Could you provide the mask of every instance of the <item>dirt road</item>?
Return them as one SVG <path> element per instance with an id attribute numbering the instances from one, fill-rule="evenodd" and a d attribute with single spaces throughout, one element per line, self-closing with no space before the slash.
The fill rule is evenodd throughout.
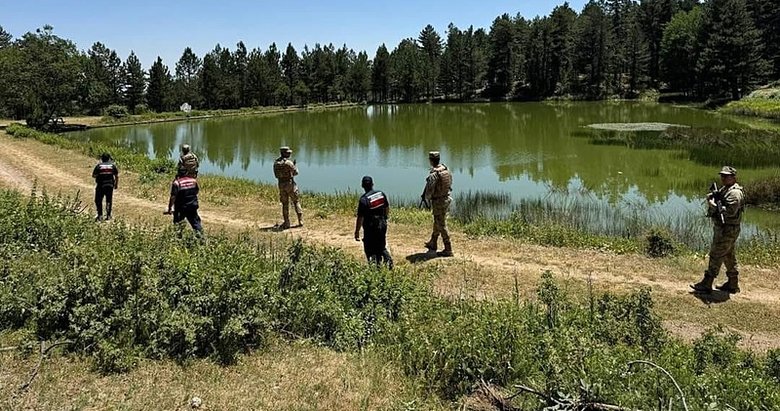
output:
<path id="1" fill-rule="evenodd" d="M 427 258 L 423 253 L 428 228 L 390 222 L 389 247 L 397 264 L 415 270 L 431 270 L 437 273 L 434 282 L 437 291 L 445 295 L 481 299 L 514 294 L 517 285 L 521 295 L 532 298 L 540 273 L 551 270 L 572 294 L 581 296 L 589 284 L 597 291 L 623 292 L 646 286 L 651 287 L 660 314 L 665 318 L 668 330 L 686 339 L 693 339 L 708 327 L 721 324 L 744 335 L 743 345 L 760 351 L 780 346 L 780 298 L 777 269 L 748 266 L 742 268 L 742 293 L 723 302 L 705 303 L 688 293 L 688 284 L 697 280 L 706 264 L 704 257 L 681 257 L 669 259 L 652 259 L 639 255 L 621 255 L 593 250 L 545 247 L 499 238 L 470 238 L 459 232 L 452 233 L 455 258 Z M 93 181 L 90 174 L 96 162 L 88 157 L 30 140 L 17 140 L 0 131 L 0 185 L 28 193 L 33 188 L 72 196 L 79 192 L 90 213 L 95 211 L 92 203 Z M 277 233 L 269 230 L 279 219 L 279 206 L 258 199 L 226 204 L 201 202 L 201 215 L 207 231 L 252 231 L 256 236 L 281 237 L 300 237 L 315 243 L 339 248 L 362 259 L 362 245 L 353 239 L 354 216 L 340 215 L 316 218 L 307 214 L 305 226 Z M 120 189 L 115 194 L 114 216 L 133 224 L 170 225 L 170 220 L 161 214 L 167 204 L 167 191 L 149 193 L 140 183 L 138 176 L 121 170 Z M 300 177 L 305 179 L 305 164 Z"/>

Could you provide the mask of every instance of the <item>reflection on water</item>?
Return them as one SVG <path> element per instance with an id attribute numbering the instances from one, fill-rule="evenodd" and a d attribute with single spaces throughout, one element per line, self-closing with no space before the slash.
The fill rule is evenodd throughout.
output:
<path id="1" fill-rule="evenodd" d="M 242 116 L 218 119 L 92 130 L 76 136 L 96 140 L 124 142 L 155 157 L 177 158 L 179 144 L 189 143 L 201 160 L 201 172 L 241 177 L 263 182 L 273 182 L 272 163 L 282 145 L 292 146 L 301 174 L 297 181 L 303 190 L 331 193 L 359 189 L 360 177 L 371 174 L 379 187 L 397 199 L 411 201 L 419 197 L 427 170 L 427 151 L 436 150 L 442 152 L 442 159 L 453 171 L 455 192 L 504 192 L 516 206 L 522 201 L 545 198 L 557 192 L 588 191 L 598 201 L 616 208 L 642 208 L 664 220 L 701 212 L 700 199 L 717 170 L 690 162 L 675 150 L 638 150 L 616 145 L 595 145 L 585 138 L 575 138 L 594 123 L 664 122 L 694 127 L 744 128 L 727 116 L 670 105 L 598 102 L 553 104 L 522 103 L 430 105 L 386 105 L 328 111 L 293 113 L 258 117 Z M 740 178 L 776 173 L 777 169 L 740 170 Z"/>

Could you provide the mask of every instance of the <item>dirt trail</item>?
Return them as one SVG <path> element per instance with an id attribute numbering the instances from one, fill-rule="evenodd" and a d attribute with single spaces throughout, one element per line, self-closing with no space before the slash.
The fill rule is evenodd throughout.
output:
<path id="1" fill-rule="evenodd" d="M 456 257 L 427 259 L 422 246 L 429 227 L 395 224 L 391 222 L 388 243 L 396 264 L 425 268 L 434 265 L 438 274 L 435 283 L 437 291 L 448 295 L 487 298 L 515 293 L 516 283 L 523 296 L 532 295 L 541 273 L 549 269 L 577 290 L 589 284 L 596 290 L 627 291 L 643 286 L 651 287 L 655 296 L 667 310 L 665 317 L 672 325 L 669 329 L 687 339 L 694 337 L 707 326 L 723 323 L 745 334 L 745 345 L 752 346 L 751 341 L 761 341 L 752 348 L 762 349 L 780 347 L 780 338 L 771 339 L 780 335 L 780 329 L 763 323 L 766 319 L 754 318 L 760 323 L 746 327 L 739 314 L 776 317 L 780 312 L 780 295 L 777 284 L 778 270 L 743 266 L 743 293 L 734 297 L 726 304 L 702 304 L 688 294 L 688 284 L 697 279 L 705 265 L 703 258 L 651 259 L 638 255 L 620 255 L 594 250 L 545 247 L 504 239 L 474 239 L 457 232 L 452 234 Z M 0 185 L 28 192 L 35 184 L 38 189 L 72 195 L 79 190 L 83 201 L 92 210 L 92 191 L 95 187 L 90 173 L 96 162 L 87 157 L 29 140 L 18 140 L 0 132 Z M 307 216 L 304 227 L 273 234 L 269 229 L 278 221 L 278 204 L 253 203 L 221 205 L 201 201 L 201 215 L 207 230 L 224 229 L 233 231 L 257 229 L 258 235 L 289 236 L 339 248 L 357 257 L 362 257 L 362 247 L 352 237 L 354 218 L 350 216 L 332 216 L 322 219 Z M 161 214 L 167 203 L 167 193 L 160 193 L 149 199 L 141 195 L 137 175 L 121 170 L 120 189 L 115 192 L 115 215 L 128 221 L 149 224 L 163 224 L 171 222 Z"/>

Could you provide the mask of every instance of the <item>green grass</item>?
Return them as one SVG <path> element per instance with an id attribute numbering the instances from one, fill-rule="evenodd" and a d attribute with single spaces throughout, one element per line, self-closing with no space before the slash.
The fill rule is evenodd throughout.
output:
<path id="1" fill-rule="evenodd" d="M 780 351 L 758 356 L 736 348 L 738 337 L 714 329 L 689 346 L 670 337 L 662 328 L 648 289 L 621 296 L 608 294 L 571 297 L 550 272 L 541 276 L 535 299 L 526 300 L 516 296 L 485 301 L 436 298 L 427 277 L 400 269 L 392 272 L 372 268 L 333 249 L 308 247 L 298 242 L 284 249 L 248 236 L 228 238 L 213 234 L 200 241 L 186 229 L 144 230 L 119 224 L 97 225 L 73 210 L 80 208 L 77 200 L 0 191 L 0 331 L 13 332 L 22 347 L 37 347 L 37 341 L 71 341 L 64 349 L 73 355 L 91 359 L 95 368 L 109 374 L 126 372 L 149 360 L 170 359 L 183 363 L 206 357 L 219 364 L 233 364 L 250 350 L 263 352 L 274 339 L 307 340 L 338 351 L 353 352 L 369 349 L 397 365 L 412 379 L 446 400 L 470 393 L 481 379 L 505 388 L 517 383 L 532 386 L 550 395 L 570 394 L 580 401 L 592 400 L 645 409 L 679 400 L 673 387 L 652 368 L 628 367 L 630 360 L 650 360 L 669 370 L 684 389 L 691 409 L 724 409 L 727 403 L 737 409 L 775 409 L 780 406 Z M 513 401 L 520 409 L 543 409 L 538 399 L 520 396 Z"/>
<path id="2" fill-rule="evenodd" d="M 780 92 L 777 88 L 772 95 L 774 98 L 747 98 L 729 103 L 720 109 L 721 112 L 729 114 L 760 117 L 777 120 L 780 119 Z"/>
<path id="3" fill-rule="evenodd" d="M 201 118 L 220 117 L 240 115 L 245 115 L 268 114 L 302 110 L 315 110 L 354 105 L 346 103 L 339 103 L 337 104 L 309 104 L 305 108 L 297 107 L 267 106 L 259 107 L 248 107 L 237 109 L 193 110 L 188 114 L 182 111 L 164 112 L 158 113 L 154 112 L 150 112 L 142 114 L 122 116 L 122 117 L 103 116 L 100 121 L 100 124 L 109 125 L 120 125 L 172 120 L 184 120 L 190 118 Z"/>

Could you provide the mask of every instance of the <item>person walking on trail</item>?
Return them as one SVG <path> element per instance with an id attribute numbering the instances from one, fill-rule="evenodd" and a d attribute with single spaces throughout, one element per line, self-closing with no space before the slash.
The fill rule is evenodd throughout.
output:
<path id="1" fill-rule="evenodd" d="M 423 197 L 431 207 L 433 216 L 433 229 L 430 240 L 423 245 L 430 251 L 435 252 L 438 247 L 438 238 L 440 234 L 443 241 L 444 249 L 436 254 L 443 257 L 452 257 L 453 253 L 446 222 L 446 218 L 451 202 L 452 174 L 445 164 L 440 163 L 440 153 L 437 151 L 430 151 L 429 158 L 431 168 L 427 177 Z"/>
<path id="2" fill-rule="evenodd" d="M 364 176 L 361 181 L 361 185 L 365 192 L 360 198 L 358 204 L 354 236 L 356 241 L 360 241 L 360 228 L 363 228 L 363 240 L 364 251 L 369 263 L 373 263 L 378 266 L 383 262 L 391 271 L 393 267 L 393 260 L 386 246 L 387 221 L 389 213 L 389 202 L 387 197 L 384 192 L 373 189 L 373 179 L 369 176 Z"/>
<path id="3" fill-rule="evenodd" d="M 721 265 L 725 264 L 727 281 L 716 288 L 724 292 L 732 294 L 740 292 L 738 280 L 739 275 L 738 266 L 735 254 L 735 244 L 741 229 L 740 225 L 744 208 L 744 195 L 742 187 L 736 181 L 737 172 L 735 168 L 725 165 L 719 173 L 722 185 L 716 192 L 708 194 L 707 198 L 708 208 L 708 216 L 712 218 L 713 224 L 713 237 L 709 253 L 709 262 L 703 278 L 700 282 L 690 285 L 696 293 L 711 293 L 714 279 L 718 276 Z"/>
<path id="4" fill-rule="evenodd" d="M 186 219 L 199 237 L 202 232 L 202 226 L 198 211 L 199 205 L 198 200 L 199 188 L 197 179 L 178 173 L 171 186 L 170 195 L 167 211 L 163 214 L 173 214 L 173 223 L 177 224 Z"/>
<path id="5" fill-rule="evenodd" d="M 191 151 L 191 147 L 187 144 L 183 144 L 180 149 L 181 154 L 177 166 L 177 174 L 194 178 L 197 178 L 198 174 L 199 165 L 199 161 L 196 155 Z"/>
<path id="6" fill-rule="evenodd" d="M 105 219 L 109 221 L 112 217 L 113 191 L 118 188 L 118 168 L 115 163 L 111 160 L 111 156 L 107 153 L 101 154 L 101 162 L 97 164 L 93 170 L 92 176 L 95 180 L 96 184 L 95 193 L 95 202 L 97 213 L 95 221 L 103 221 L 103 200 L 105 197 L 106 207 L 106 214 Z"/>
<path id="7" fill-rule="evenodd" d="M 292 151 L 289 147 L 284 146 L 280 148 L 280 157 L 276 159 L 273 165 L 273 172 L 278 181 L 279 195 L 282 208 L 283 223 L 278 227 L 281 229 L 287 229 L 291 227 L 289 215 L 289 203 L 292 202 L 296 211 L 299 227 L 303 226 L 303 212 L 299 200 L 298 188 L 294 179 L 298 174 L 298 169 L 295 160 L 290 159 Z"/>

